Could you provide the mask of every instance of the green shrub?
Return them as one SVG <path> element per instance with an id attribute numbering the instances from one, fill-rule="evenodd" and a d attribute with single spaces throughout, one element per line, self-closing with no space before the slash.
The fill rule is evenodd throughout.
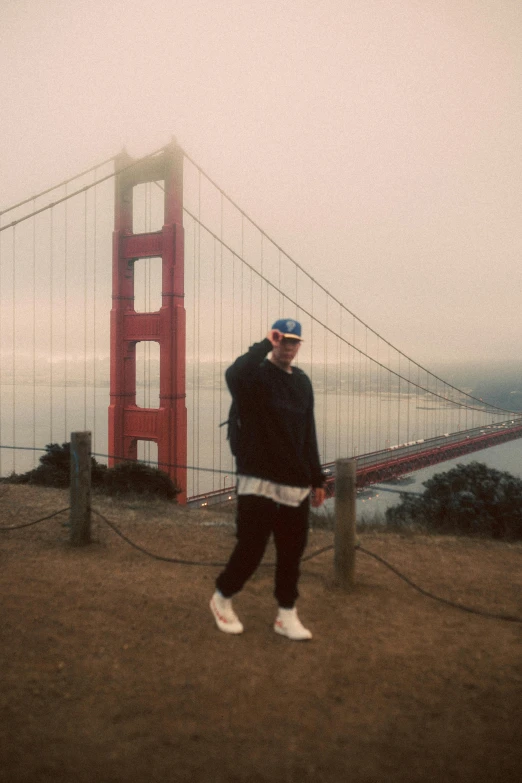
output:
<path id="1" fill-rule="evenodd" d="M 66 488 L 70 486 L 70 442 L 60 444 L 55 443 L 46 445 L 44 454 L 39 459 L 40 464 L 35 468 L 23 474 L 14 474 L 8 478 L 8 483 L 30 484 L 60 488 Z M 104 465 L 100 464 L 91 456 L 91 486 L 101 486 L 104 481 L 104 475 L 107 469 Z"/>
<path id="2" fill-rule="evenodd" d="M 141 463 L 133 462 L 125 462 L 117 465 L 113 468 L 107 469 L 105 474 L 103 488 L 109 495 L 126 494 L 143 494 L 157 496 L 171 500 L 175 499 L 180 490 L 176 487 L 171 479 L 165 472 Z"/>
<path id="3" fill-rule="evenodd" d="M 146 494 L 173 500 L 180 491 L 165 472 L 138 462 L 123 462 L 113 468 L 109 468 L 97 462 L 95 458 L 91 456 L 91 486 L 110 495 L 127 494 Z M 70 484 L 70 443 L 48 444 L 38 466 L 24 474 L 14 474 L 5 480 L 8 483 L 29 484 L 59 488 L 68 488 Z"/>
<path id="4" fill-rule="evenodd" d="M 419 525 L 438 533 L 464 534 L 514 540 L 522 538 L 522 480 L 506 472 L 501 472 L 476 461 L 466 465 L 459 465 L 447 472 L 437 474 L 423 484 L 426 489 L 421 496 L 401 494 L 401 504 L 386 511 L 386 518 L 389 523 Z"/>

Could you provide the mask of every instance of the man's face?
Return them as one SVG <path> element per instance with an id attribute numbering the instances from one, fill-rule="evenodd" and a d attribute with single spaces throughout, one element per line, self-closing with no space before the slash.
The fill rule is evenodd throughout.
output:
<path id="1" fill-rule="evenodd" d="M 298 352 L 301 344 L 301 341 L 294 338 L 290 338 L 282 337 L 273 347 L 273 358 L 276 364 L 285 368 L 290 367 Z"/>

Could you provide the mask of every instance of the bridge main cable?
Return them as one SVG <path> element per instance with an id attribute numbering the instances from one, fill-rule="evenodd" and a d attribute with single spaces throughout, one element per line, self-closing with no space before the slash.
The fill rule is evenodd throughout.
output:
<path id="1" fill-rule="evenodd" d="M 73 181 L 102 167 L 115 160 L 115 155 L 95 165 L 51 187 L 46 189 L 35 195 L 27 198 L 20 202 L 0 211 L 0 217 L 10 212 L 53 191 L 68 184 Z"/>
<path id="2" fill-rule="evenodd" d="M 390 348 L 397 352 L 402 357 L 436 380 L 458 392 L 463 394 L 467 394 L 451 384 L 422 365 L 395 346 L 353 312 L 330 292 L 327 288 L 318 281 L 308 272 L 280 245 L 269 236 L 264 229 L 243 210 L 226 191 L 223 190 L 189 154 L 182 148 L 181 148 L 184 155 L 187 159 L 212 185 L 223 196 L 261 233 L 261 235 L 271 242 L 275 248 L 283 254 L 289 261 L 334 302 L 366 329 Z M 188 214 L 208 231 L 213 237 L 222 243 L 222 239 L 216 235 L 198 219 L 187 210 Z M 241 258 L 241 259 L 251 270 L 259 274 L 257 271 Z M 498 408 L 502 412 L 516 413 L 516 412 Z M 224 243 L 225 247 L 237 256 L 235 252 Z M 465 395 L 478 402 L 482 401 L 469 395 Z M 272 285 L 269 281 L 261 275 L 261 279 Z M 375 361 L 369 356 L 360 350 L 361 354 Z M 324 326 L 321 322 L 314 318 L 317 323 Z M 345 341 L 346 344 L 353 347 L 351 343 Z M 288 297 L 292 304 L 297 304 Z M 390 369 L 381 364 L 384 369 Z"/>
<path id="3" fill-rule="evenodd" d="M 0 227 L 0 232 L 14 227 L 28 219 L 44 212 L 76 196 L 86 192 L 96 186 L 110 179 L 115 177 L 117 172 L 114 171 L 109 174 L 91 183 L 56 200 L 51 202 L 44 206 L 25 215 L 20 218 Z M 123 172 L 136 166 L 145 160 L 159 154 L 167 148 L 165 146 L 145 156 L 136 160 L 119 170 L 118 175 Z M 37 196 L 24 200 L 26 201 L 21 203 L 28 203 L 38 197 Z M 15 208 L 11 207 L 0 213 L 0 216 Z M 57 186 L 49 189 L 44 192 L 50 192 L 61 186 Z M 71 178 L 68 182 L 72 181 L 83 175 L 80 174 L 75 177 Z M 99 167 L 98 166 L 90 168 L 89 172 Z"/>
<path id="4" fill-rule="evenodd" d="M 401 355 L 444 385 L 470 400 L 479 403 L 482 407 L 475 407 L 455 401 L 421 385 L 383 364 L 352 343 L 333 329 L 324 323 L 282 290 L 244 259 L 238 256 L 236 252 L 189 210 L 184 206 L 185 212 L 212 237 L 218 241 L 234 256 L 240 259 L 243 264 L 276 292 L 283 294 L 286 299 L 311 319 L 339 340 L 382 369 L 390 373 L 400 380 L 419 390 L 427 393 L 441 400 L 463 408 L 484 413 L 489 410 L 493 410 L 518 416 L 520 412 L 505 409 L 483 401 L 467 393 L 435 375 L 401 352 Z M 391 344 L 385 341 L 393 350 L 398 350 Z M 328 295 L 328 291 L 320 286 Z M 352 316 L 353 314 L 345 308 Z M 357 317 L 353 316 L 363 324 Z M 380 337 L 375 331 L 376 336 Z"/>

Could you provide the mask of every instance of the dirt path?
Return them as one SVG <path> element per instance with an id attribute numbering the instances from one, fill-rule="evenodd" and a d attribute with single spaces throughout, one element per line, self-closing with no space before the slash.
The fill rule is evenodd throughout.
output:
<path id="1" fill-rule="evenodd" d="M 281 782 L 420 783 L 518 783 L 522 778 L 522 686 L 521 625 L 461 612 L 422 596 L 369 556 L 357 555 L 357 588 L 348 596 L 332 586 L 332 551 L 304 563 L 299 614 L 315 634 L 311 643 L 293 643 L 272 632 L 275 609 L 272 593 L 272 568 L 262 567 L 234 604 L 247 629 L 241 637 L 228 637 L 217 630 L 207 607 L 217 569 L 182 566 L 154 560 L 130 547 L 101 522 L 95 524 L 95 543 L 83 549 L 70 548 L 61 518 L 0 535 L 1 626 L 0 779 L 3 783 L 175 783 L 182 781 L 241 783 Z M 522 614 L 522 546 L 451 538 L 361 534 L 362 546 L 384 557 L 423 587 L 450 599 L 501 613 Z M 225 560 L 233 544 L 231 517 L 227 513 L 174 510 L 169 504 L 116 502 L 96 497 L 92 503 L 136 542 L 164 556 Z M 19 524 L 68 505 L 67 492 L 9 486 L 0 489 L 0 525 Z M 332 542 L 331 533 L 311 532 L 309 551 Z"/>

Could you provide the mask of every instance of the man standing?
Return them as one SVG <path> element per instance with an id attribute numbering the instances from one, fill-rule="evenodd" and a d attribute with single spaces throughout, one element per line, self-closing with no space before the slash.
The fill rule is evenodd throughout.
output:
<path id="1" fill-rule="evenodd" d="M 216 590 L 209 604 L 218 628 L 226 633 L 239 634 L 244 629 L 232 607 L 232 596 L 239 592 L 260 564 L 271 533 L 276 547 L 275 595 L 279 608 L 274 627 L 275 632 L 294 640 L 310 639 L 313 634 L 300 623 L 295 606 L 298 595 L 299 565 L 307 542 L 310 493 L 313 507 L 320 506 L 324 500 L 323 476 L 319 459 L 313 409 L 313 393 L 310 380 L 302 370 L 292 365 L 302 342 L 300 322 L 290 319 L 280 319 L 274 323 L 266 338 L 253 346 L 227 369 L 225 378 L 237 410 L 238 423 L 237 444 L 235 449 L 237 464 L 237 486 L 236 545 L 225 568 L 216 580 Z"/>

